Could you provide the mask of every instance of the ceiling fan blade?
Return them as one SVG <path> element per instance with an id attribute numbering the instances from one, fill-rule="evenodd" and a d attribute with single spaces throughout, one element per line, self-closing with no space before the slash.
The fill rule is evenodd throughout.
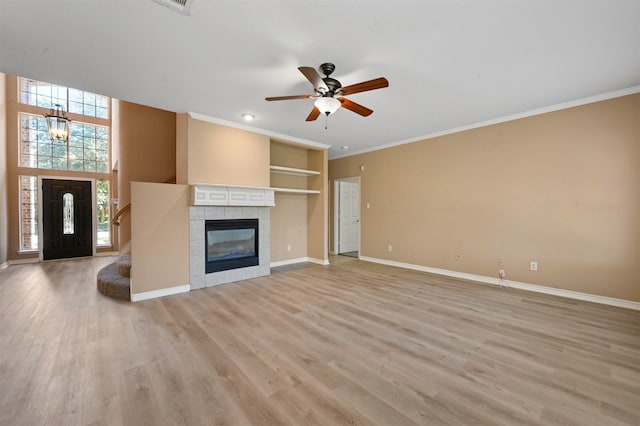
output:
<path id="1" fill-rule="evenodd" d="M 323 89 L 326 93 L 329 89 L 323 80 L 321 76 L 314 68 L 310 67 L 299 67 L 300 72 L 309 80 L 315 89 Z"/>
<path id="2" fill-rule="evenodd" d="M 338 99 L 341 103 L 343 108 L 347 109 L 360 115 L 366 117 L 373 113 L 373 110 L 370 109 L 343 97 L 339 97 Z"/>
<path id="3" fill-rule="evenodd" d="M 338 92 L 343 95 L 350 95 L 356 93 L 388 87 L 390 82 L 385 78 L 379 78 L 363 82 L 356 84 L 343 87 Z"/>
<path id="4" fill-rule="evenodd" d="M 293 96 L 289 96 L 269 97 L 265 98 L 266 101 L 278 101 L 282 100 L 303 99 L 307 99 L 311 97 L 311 95 L 291 95 Z"/>
<path id="5" fill-rule="evenodd" d="M 309 114 L 306 119 L 306 121 L 312 121 L 316 120 L 319 116 L 320 114 L 320 110 L 316 107 L 314 106 L 312 110 Z"/>

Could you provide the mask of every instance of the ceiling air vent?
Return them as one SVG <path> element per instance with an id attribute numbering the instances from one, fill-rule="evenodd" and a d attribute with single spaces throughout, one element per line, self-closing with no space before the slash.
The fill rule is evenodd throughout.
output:
<path id="1" fill-rule="evenodd" d="M 167 7 L 172 10 L 176 11 L 184 15 L 187 15 L 190 9 L 193 0 L 152 0 L 155 2 L 162 5 Z"/>

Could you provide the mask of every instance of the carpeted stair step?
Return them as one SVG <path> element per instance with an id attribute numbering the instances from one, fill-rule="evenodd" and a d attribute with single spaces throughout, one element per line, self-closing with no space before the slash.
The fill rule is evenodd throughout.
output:
<path id="1" fill-rule="evenodd" d="M 101 269 L 98 273 L 97 278 L 97 288 L 99 292 L 107 296 L 124 300 L 130 301 L 130 278 L 122 275 L 118 272 L 118 266 L 117 261 Z"/>
<path id="2" fill-rule="evenodd" d="M 131 255 L 129 254 L 124 254 L 120 256 L 119 256 L 116 262 L 117 263 L 118 271 L 119 274 L 125 277 L 130 277 L 131 263 Z"/>

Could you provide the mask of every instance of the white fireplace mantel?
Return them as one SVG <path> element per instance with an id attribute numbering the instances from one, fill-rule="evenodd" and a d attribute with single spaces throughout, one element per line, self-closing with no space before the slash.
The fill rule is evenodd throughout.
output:
<path id="1" fill-rule="evenodd" d="M 274 190 L 270 188 L 218 185 L 202 184 L 196 184 L 192 186 L 191 206 L 236 206 L 259 207 L 271 207 L 275 206 Z"/>

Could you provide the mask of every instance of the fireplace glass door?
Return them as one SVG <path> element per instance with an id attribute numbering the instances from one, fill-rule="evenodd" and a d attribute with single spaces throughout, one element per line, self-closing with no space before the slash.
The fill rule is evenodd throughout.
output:
<path id="1" fill-rule="evenodd" d="M 258 249 L 258 219 L 234 219 L 232 220 L 206 220 L 205 227 L 206 272 L 208 273 L 259 265 Z"/>

